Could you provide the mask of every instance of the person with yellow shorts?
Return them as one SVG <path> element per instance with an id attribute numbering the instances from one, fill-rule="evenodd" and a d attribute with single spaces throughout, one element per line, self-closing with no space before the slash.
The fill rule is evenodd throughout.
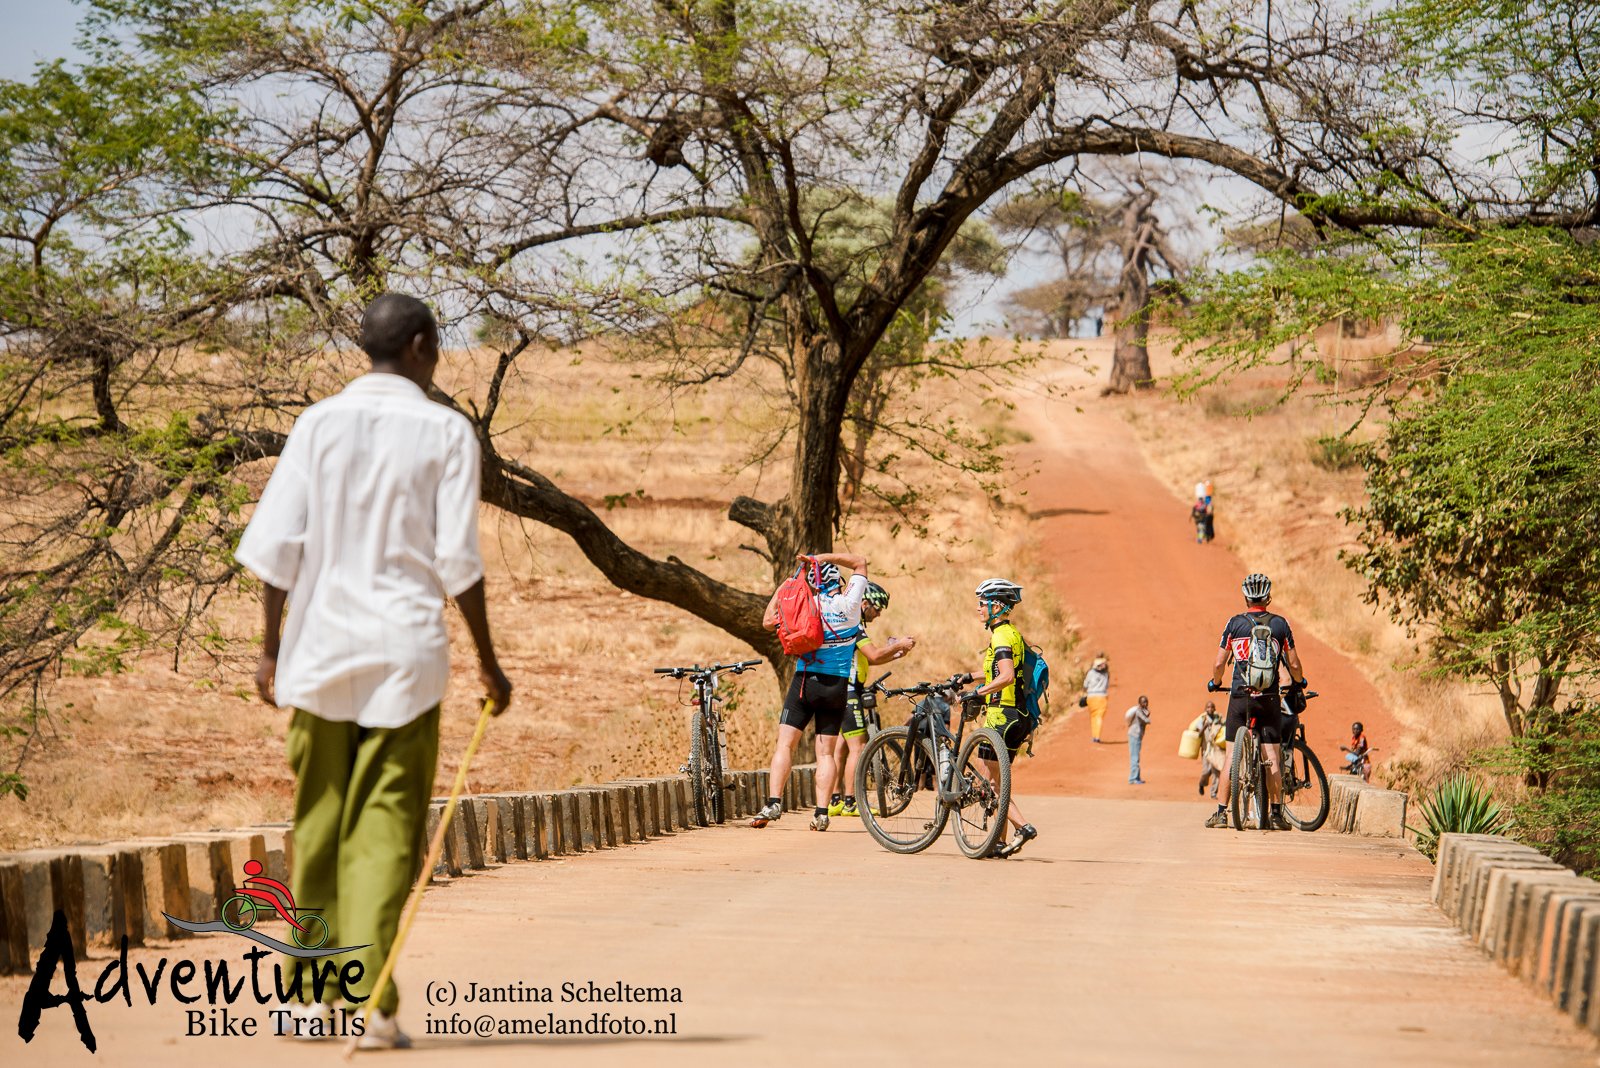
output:
<path id="1" fill-rule="evenodd" d="M 1108 662 L 1105 652 L 1100 652 L 1084 676 L 1084 698 L 1089 714 L 1092 743 L 1100 743 L 1102 723 L 1108 706 L 1109 684 L 1110 679 Z"/>
<path id="2" fill-rule="evenodd" d="M 846 749 L 841 772 L 842 780 L 830 797 L 829 816 L 859 817 L 856 798 L 853 792 L 860 756 L 866 742 L 868 730 L 867 715 L 862 698 L 872 668 L 901 658 L 917 645 L 914 637 L 891 637 L 882 646 L 873 644 L 867 633 L 865 624 L 876 620 L 889 604 L 889 594 L 882 586 L 869 580 L 862 604 L 862 626 L 857 640 L 841 736 Z"/>

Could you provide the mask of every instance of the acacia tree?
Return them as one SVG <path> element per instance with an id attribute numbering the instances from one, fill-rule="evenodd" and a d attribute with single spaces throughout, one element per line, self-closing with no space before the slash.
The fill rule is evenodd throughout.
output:
<path id="1" fill-rule="evenodd" d="M 348 352 L 359 306 L 385 286 L 427 295 L 447 317 L 506 323 L 493 372 L 477 391 L 450 399 L 479 426 L 486 502 L 568 533 L 611 583 L 680 606 L 769 654 L 776 650 L 759 621 L 764 599 L 670 557 L 659 560 L 623 542 L 594 511 L 521 458 L 501 452 L 496 419 L 507 382 L 535 344 L 602 334 L 648 339 L 674 360 L 674 382 L 738 377 L 754 358 L 778 363 L 795 398 L 786 489 L 773 500 L 732 499 L 727 515 L 757 534 L 778 573 L 796 551 L 830 548 L 840 517 L 844 427 L 874 353 L 939 267 L 971 216 L 1017 180 L 1094 157 L 1163 156 L 1237 174 L 1324 224 L 1351 226 L 1433 218 L 1436 207 L 1371 203 L 1359 193 L 1372 183 L 1444 181 L 1426 138 L 1395 122 L 1382 94 L 1383 38 L 1317 1 L 1278 9 L 1269 32 L 1246 3 L 989 0 L 960 5 L 695 0 L 598 4 L 545 0 L 94 0 L 90 43 L 131 39 L 209 109 L 207 146 L 227 158 L 226 180 L 174 171 L 168 184 L 185 188 L 183 206 L 124 207 L 126 224 L 165 216 L 214 238 L 195 256 L 220 278 L 205 307 L 218 365 L 207 390 L 181 390 L 182 376 L 135 376 L 162 343 L 135 340 L 109 391 L 147 413 L 164 405 L 197 434 L 171 448 L 216 465 L 219 479 L 252 456 L 274 454 L 293 415 L 338 377 L 303 358 L 320 345 Z M 884 226 L 858 260 L 829 261 L 814 222 L 866 195 L 888 205 Z M 123 496 L 117 529 L 164 505 Z M 683 314 L 714 297 L 738 312 L 706 319 Z M 151 427 L 123 416 L 112 436 L 131 441 Z M 78 426 L 96 419 L 87 409 L 64 417 Z"/>
<path id="2" fill-rule="evenodd" d="M 996 222 L 1005 230 L 1026 235 L 1043 234 L 1061 260 L 1062 276 L 1018 295 L 1020 304 L 1037 306 L 1057 302 L 1050 315 L 1057 322 L 1074 322 L 1096 305 L 1116 315 L 1117 321 L 1109 392 L 1120 393 L 1154 384 L 1148 356 L 1148 331 L 1158 292 L 1173 292 L 1186 271 L 1185 260 L 1174 251 L 1169 234 L 1154 211 L 1160 192 L 1142 173 L 1116 180 L 1117 189 L 1108 195 L 1082 195 L 1069 189 L 1053 195 L 1030 194 L 1007 201 L 996 214 Z"/>

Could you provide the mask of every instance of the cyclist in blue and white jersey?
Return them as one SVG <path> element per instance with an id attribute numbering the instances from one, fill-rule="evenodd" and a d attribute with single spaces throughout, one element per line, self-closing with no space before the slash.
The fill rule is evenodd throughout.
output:
<path id="1" fill-rule="evenodd" d="M 775 789 L 787 781 L 792 764 L 793 749 L 808 724 L 815 721 L 817 801 L 810 828 L 825 832 L 829 823 L 826 792 L 836 777 L 840 730 L 845 716 L 856 645 L 861 635 L 862 603 L 868 588 L 867 559 L 857 554 L 823 553 L 799 558 L 804 562 L 818 564 L 819 604 L 823 625 L 823 644 L 819 649 L 799 657 L 784 703 L 770 769 L 770 782 Z M 754 827 L 782 817 L 781 799 L 773 795 L 751 822 Z M 768 626 L 776 626 L 776 594 L 765 615 Z M 853 572 L 847 583 L 842 577 L 841 565 Z"/>

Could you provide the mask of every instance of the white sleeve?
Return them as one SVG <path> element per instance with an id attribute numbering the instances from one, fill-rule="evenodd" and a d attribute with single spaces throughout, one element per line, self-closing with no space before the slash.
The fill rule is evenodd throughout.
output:
<path id="1" fill-rule="evenodd" d="M 479 445 L 464 418 L 458 426 L 452 427 L 451 440 L 436 498 L 435 543 L 434 568 L 447 594 L 452 597 L 460 595 L 481 579 L 484 572 L 478 537 L 478 518 L 481 478 Z"/>
<path id="2" fill-rule="evenodd" d="M 308 431 L 298 422 L 291 430 L 266 486 L 235 552 L 235 559 L 268 585 L 287 591 L 293 587 L 303 555 L 307 524 L 310 475 Z"/>
<path id="3" fill-rule="evenodd" d="M 851 612 L 859 614 L 868 586 L 868 579 L 860 574 L 853 574 L 847 584 L 844 596 L 845 602 Z"/>

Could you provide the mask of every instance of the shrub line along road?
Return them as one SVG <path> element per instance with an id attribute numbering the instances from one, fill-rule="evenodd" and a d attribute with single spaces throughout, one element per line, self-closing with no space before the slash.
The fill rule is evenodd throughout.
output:
<path id="1" fill-rule="evenodd" d="M 1018 774 L 1025 807 L 1043 834 L 1014 861 L 977 863 L 960 858 L 948 834 L 924 855 L 900 857 L 877 848 L 856 821 L 836 820 L 827 835 L 808 833 L 798 812 L 761 831 L 733 825 L 567 860 L 505 866 L 432 891 L 397 976 L 405 996 L 401 1018 L 420 1046 L 410 1054 L 363 1054 L 420 1065 L 613 1064 L 945 1064 L 1212 1065 L 1234 1061 L 1304 1065 L 1574 1066 L 1595 1064 L 1595 1042 L 1470 946 L 1429 902 L 1430 865 L 1400 842 L 1321 834 L 1239 834 L 1202 829 L 1206 807 L 1192 795 L 1195 764 L 1175 758 L 1177 734 L 1198 709 L 1212 642 L 1235 596 L 1242 565 L 1219 547 L 1188 544 L 1180 502 L 1148 473 L 1122 424 L 1103 408 L 1078 417 L 1064 404 L 1046 414 L 1032 451 L 1046 466 L 1031 495 L 1063 592 L 1093 647 L 1110 647 L 1115 679 L 1107 736 L 1121 739 L 1121 711 L 1143 688 L 1158 717 L 1145 747 L 1147 788 L 1126 787 L 1126 748 L 1089 746 L 1081 713 L 1054 727 Z M 184 1009 L 165 995 L 157 1006 L 91 1005 L 101 1052 L 92 1058 L 79 1046 L 66 1009 L 50 1010 L 32 1047 L 6 1035 L 6 1064 L 338 1064 L 339 1047 L 261 1038 L 184 1038 Z M 494 1020 L 677 1014 L 671 1038 L 471 1038 L 424 1034 L 426 1019 L 455 1013 Z M 1329 696 L 1313 707 L 1313 742 L 1330 759 L 1353 707 L 1383 738 L 1397 736 L 1364 680 L 1295 621 L 1314 684 Z M 557 1002 L 430 1007 L 422 996 L 429 982 L 550 989 Z M 682 988 L 682 1004 L 562 1004 L 562 984 Z M 133 960 L 212 956 L 238 962 L 246 944 L 219 936 L 134 953 Z M 26 980 L 0 981 L 5 1009 L 16 1012 Z M 82 967 L 91 983 L 102 963 Z"/>

